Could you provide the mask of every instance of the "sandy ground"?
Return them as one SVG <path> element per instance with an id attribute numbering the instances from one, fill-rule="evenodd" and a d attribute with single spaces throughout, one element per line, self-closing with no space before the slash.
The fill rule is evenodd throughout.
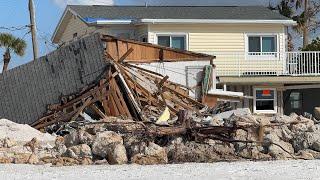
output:
<path id="1" fill-rule="evenodd" d="M 188 179 L 193 180 L 197 179 L 201 180 L 210 179 L 245 179 L 256 179 L 260 180 L 267 179 L 282 179 L 280 180 L 290 179 L 313 180 L 320 179 L 320 161 L 315 160 L 313 161 L 282 161 L 260 162 L 235 162 L 229 163 L 225 162 L 209 164 L 187 164 L 171 165 L 149 166 L 130 165 L 116 166 L 105 165 L 97 166 L 84 166 L 62 167 L 51 167 L 47 165 L 43 166 L 19 165 L 0 165 L 0 179 L 21 179 L 26 180 L 30 179 L 34 180 L 57 179 L 65 179 L 69 180 L 76 179 L 88 179 L 92 180 L 97 179 L 114 179 L 118 180 L 137 179 L 148 179 L 152 180 L 159 179 Z"/>

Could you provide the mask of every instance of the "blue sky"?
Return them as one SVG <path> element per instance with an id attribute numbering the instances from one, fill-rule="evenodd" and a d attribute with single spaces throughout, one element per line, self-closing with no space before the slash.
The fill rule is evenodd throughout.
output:
<path id="1" fill-rule="evenodd" d="M 38 31 L 38 37 L 40 53 L 41 56 L 46 54 L 55 49 L 50 42 L 51 36 L 62 14 L 66 4 L 113 4 L 120 5 L 137 4 L 141 5 L 145 3 L 146 0 L 34 0 L 36 11 L 36 19 Z M 5 27 L 22 27 L 29 24 L 28 4 L 28 0 L 0 0 L 0 32 L 12 32 L 15 36 L 23 38 L 27 41 L 28 45 L 25 56 L 22 57 L 12 56 L 12 61 L 8 68 L 10 68 L 29 62 L 32 58 L 32 50 L 30 32 L 28 35 L 28 28 L 16 31 L 9 31 L 2 28 Z M 147 0 L 148 4 L 153 5 L 227 5 L 267 5 L 270 0 Z M 0 50 L 1 55 L 0 62 L 1 62 L 3 50 Z M 0 64 L 0 69 L 2 66 L 2 62 Z"/>

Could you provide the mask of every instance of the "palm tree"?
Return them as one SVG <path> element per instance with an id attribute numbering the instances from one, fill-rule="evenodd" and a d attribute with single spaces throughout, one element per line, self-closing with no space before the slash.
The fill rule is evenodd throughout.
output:
<path id="1" fill-rule="evenodd" d="M 27 45 L 25 41 L 23 39 L 14 37 L 12 34 L 6 33 L 0 33 L 0 47 L 5 49 L 3 56 L 3 71 L 1 72 L 7 71 L 11 58 L 11 53 L 13 52 L 18 55 L 21 56 L 22 56 L 25 54 L 25 50 Z"/>

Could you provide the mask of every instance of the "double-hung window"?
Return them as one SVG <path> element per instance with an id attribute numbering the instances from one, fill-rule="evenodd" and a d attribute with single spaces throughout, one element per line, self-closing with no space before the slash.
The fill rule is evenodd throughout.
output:
<path id="1" fill-rule="evenodd" d="M 186 50 L 187 49 L 186 44 L 186 35 L 158 35 L 157 38 L 158 45 L 174 48 L 182 50 Z"/>
<path id="2" fill-rule="evenodd" d="M 271 88 L 255 88 L 254 91 L 254 112 L 259 113 L 277 113 L 277 93 L 275 89 Z"/>
<path id="3" fill-rule="evenodd" d="M 276 51 L 277 53 L 277 36 L 273 35 L 248 35 L 248 51 L 249 55 L 271 55 L 275 54 Z"/>

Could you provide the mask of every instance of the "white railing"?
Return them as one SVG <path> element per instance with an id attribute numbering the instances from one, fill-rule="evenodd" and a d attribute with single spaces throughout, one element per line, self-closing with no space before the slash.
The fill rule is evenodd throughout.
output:
<path id="1" fill-rule="evenodd" d="M 233 52 L 202 52 L 204 53 L 216 56 L 215 63 L 217 71 L 217 76 L 313 76 L 320 75 L 320 51 L 318 52 L 285 52 L 263 53 L 255 53 Z"/>

